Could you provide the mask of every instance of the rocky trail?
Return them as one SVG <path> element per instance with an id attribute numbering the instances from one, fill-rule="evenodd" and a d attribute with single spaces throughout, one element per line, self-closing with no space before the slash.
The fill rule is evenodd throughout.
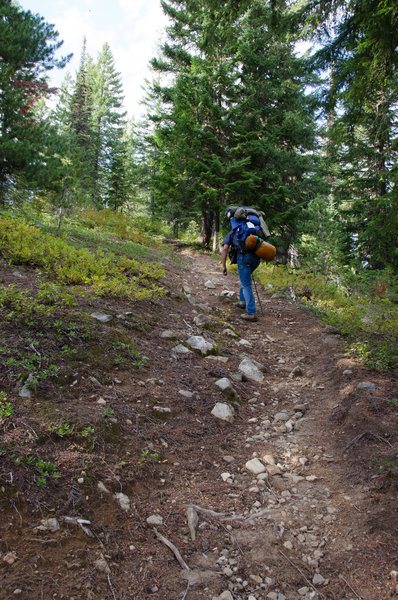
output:
<path id="1" fill-rule="evenodd" d="M 132 308 L 121 304 L 96 304 L 94 308 L 114 317 L 100 327 L 134 327 L 137 319 L 151 326 L 133 330 L 137 349 L 149 359 L 149 365 L 137 371 L 117 370 L 106 384 L 95 374 L 76 375 L 74 411 L 89 414 L 104 407 L 111 407 L 109 425 L 95 454 L 83 458 L 80 472 L 71 476 L 67 493 L 49 489 L 47 500 L 21 506 L 2 503 L 0 572 L 3 582 L 0 598 L 46 599 L 50 598 L 144 600 L 385 600 L 398 597 L 397 577 L 398 571 L 397 540 L 398 524 L 396 458 L 398 424 L 394 375 L 370 373 L 345 356 L 342 338 L 290 298 L 258 288 L 264 313 L 258 323 L 244 323 L 232 302 L 239 285 L 235 272 L 223 278 L 219 262 L 210 257 L 181 251 L 182 267 L 168 261 L 167 297 Z M 76 448 L 65 443 L 64 461 L 72 461 Z"/>

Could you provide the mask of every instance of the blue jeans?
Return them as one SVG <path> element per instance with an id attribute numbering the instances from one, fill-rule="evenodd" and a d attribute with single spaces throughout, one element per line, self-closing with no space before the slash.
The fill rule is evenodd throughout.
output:
<path id="1" fill-rule="evenodd" d="M 246 302 L 246 312 L 249 314 L 255 314 L 256 312 L 255 298 L 253 293 L 251 276 L 253 272 L 258 266 L 261 259 L 253 253 L 247 253 L 243 254 L 239 252 L 237 260 L 238 270 L 241 284 L 239 298 L 239 302 Z"/>

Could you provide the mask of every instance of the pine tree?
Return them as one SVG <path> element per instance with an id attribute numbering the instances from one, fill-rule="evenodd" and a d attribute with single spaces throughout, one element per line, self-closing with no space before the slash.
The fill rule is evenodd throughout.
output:
<path id="1" fill-rule="evenodd" d="M 121 156 L 117 159 L 116 154 L 124 151 L 123 135 L 126 124 L 125 118 L 127 113 L 123 110 L 123 92 L 120 73 L 116 71 L 114 60 L 109 45 L 105 42 L 96 64 L 91 67 L 90 78 L 93 94 L 94 107 L 93 114 L 93 126 L 95 134 L 94 156 L 95 184 L 93 200 L 96 206 L 100 207 L 115 203 L 110 196 L 111 181 L 111 163 L 122 165 L 123 161 Z"/>
<path id="2" fill-rule="evenodd" d="M 59 60 L 55 59 L 55 54 L 63 42 L 57 41 L 58 35 L 53 26 L 46 23 L 42 17 L 22 10 L 10 0 L 3 0 L 0 6 L 0 166 L 0 200 L 4 202 L 10 178 L 22 173 L 28 180 L 34 175 L 38 163 L 42 132 L 42 125 L 35 117 L 32 109 L 41 97 L 48 95 L 51 91 L 47 83 L 46 72 L 55 67 L 62 68 L 70 57 Z"/>
<path id="3" fill-rule="evenodd" d="M 271 7 L 260 0 L 253 2 L 242 21 L 242 32 L 239 39 L 240 79 L 237 101 L 232 110 L 233 120 L 236 124 L 232 133 L 232 153 L 247 160 L 245 167 L 246 177 L 242 177 L 234 188 L 234 200 L 238 203 L 254 204 L 264 211 L 271 230 L 276 233 L 288 244 L 295 238 L 298 224 L 303 210 L 313 194 L 313 186 L 308 177 L 313 173 L 314 163 L 312 151 L 314 147 L 315 131 L 313 112 L 313 102 L 310 96 L 303 91 L 309 80 L 309 74 L 302 59 L 295 57 L 292 33 L 284 2 L 274 2 Z"/>
<path id="4" fill-rule="evenodd" d="M 336 200 L 340 203 L 342 216 L 351 240 L 351 255 L 360 264 L 379 269 L 387 266 L 398 267 L 398 255 L 395 241 L 398 235 L 398 199 L 396 170 L 397 150 L 396 108 L 398 100 L 397 68 L 398 64 L 398 14 L 395 1 L 390 0 L 380 3 L 375 0 L 351 0 L 347 3 L 337 2 L 340 13 L 336 24 L 332 18 L 336 6 L 330 2 L 325 2 L 329 39 L 315 57 L 314 64 L 316 68 L 324 70 L 328 65 L 333 76 L 326 94 L 326 110 L 336 107 L 336 117 L 330 130 L 330 136 L 336 157 L 341 165 L 341 176 L 335 186 Z M 311 17 L 319 28 L 316 10 Z"/>

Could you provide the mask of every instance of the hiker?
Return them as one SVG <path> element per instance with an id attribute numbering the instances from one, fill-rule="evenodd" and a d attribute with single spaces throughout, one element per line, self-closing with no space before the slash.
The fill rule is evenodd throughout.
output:
<path id="1" fill-rule="evenodd" d="M 256 307 L 252 284 L 252 274 L 259 265 L 261 259 L 255 254 L 251 252 L 245 252 L 238 246 L 236 246 L 238 271 L 240 280 L 240 286 L 239 301 L 234 305 L 241 309 L 246 309 L 245 313 L 241 315 L 242 319 L 253 322 L 257 321 Z M 226 263 L 229 247 L 234 245 L 234 237 L 235 233 L 232 229 L 226 236 L 223 242 L 222 255 L 222 262 L 223 274 L 227 276 L 227 268 Z"/>

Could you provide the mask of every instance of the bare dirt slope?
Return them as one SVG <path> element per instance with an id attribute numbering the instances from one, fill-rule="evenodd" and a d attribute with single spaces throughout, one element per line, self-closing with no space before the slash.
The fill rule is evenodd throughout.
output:
<path id="1" fill-rule="evenodd" d="M 114 316 L 110 322 L 98 325 L 105 333 L 112 328 L 122 329 L 134 337 L 137 350 L 149 359 L 149 366 L 125 370 L 121 365 L 104 374 L 82 361 L 62 389 L 47 389 L 26 402 L 11 426 L 3 427 L 2 436 L 20 435 L 21 442 L 31 436 L 31 444 L 58 465 L 61 476 L 38 491 L 12 479 L 12 463 L 3 460 L 1 497 L 0 598 L 56 599 L 214 600 L 353 599 L 386 600 L 396 596 L 398 511 L 396 472 L 398 416 L 394 375 L 371 374 L 344 356 L 343 339 L 290 299 L 259 290 L 264 313 L 257 324 L 242 323 L 239 310 L 219 297 L 223 289 L 238 291 L 237 274 L 222 276 L 219 262 L 207 256 L 192 255 L 182 251 L 183 267 L 168 260 L 167 298 L 134 306 L 101 302 L 83 307 L 88 312 L 97 309 Z M 92 424 L 98 436 L 93 447 L 84 446 L 72 436 L 56 437 L 42 434 L 52 392 L 51 404 L 62 422 L 84 421 Z M 229 423 L 210 414 L 216 404 L 230 401 L 215 383 L 229 377 L 237 396 L 232 402 L 236 414 Z M 193 335 L 203 337 L 216 347 L 216 358 L 206 358 L 194 351 L 183 354 L 171 350 Z M 254 359 L 266 366 L 261 383 L 242 376 L 239 366 L 244 358 Z M 263 472 L 256 476 L 246 464 L 255 457 L 261 461 Z M 198 327 L 193 319 L 203 313 L 211 320 Z"/>

